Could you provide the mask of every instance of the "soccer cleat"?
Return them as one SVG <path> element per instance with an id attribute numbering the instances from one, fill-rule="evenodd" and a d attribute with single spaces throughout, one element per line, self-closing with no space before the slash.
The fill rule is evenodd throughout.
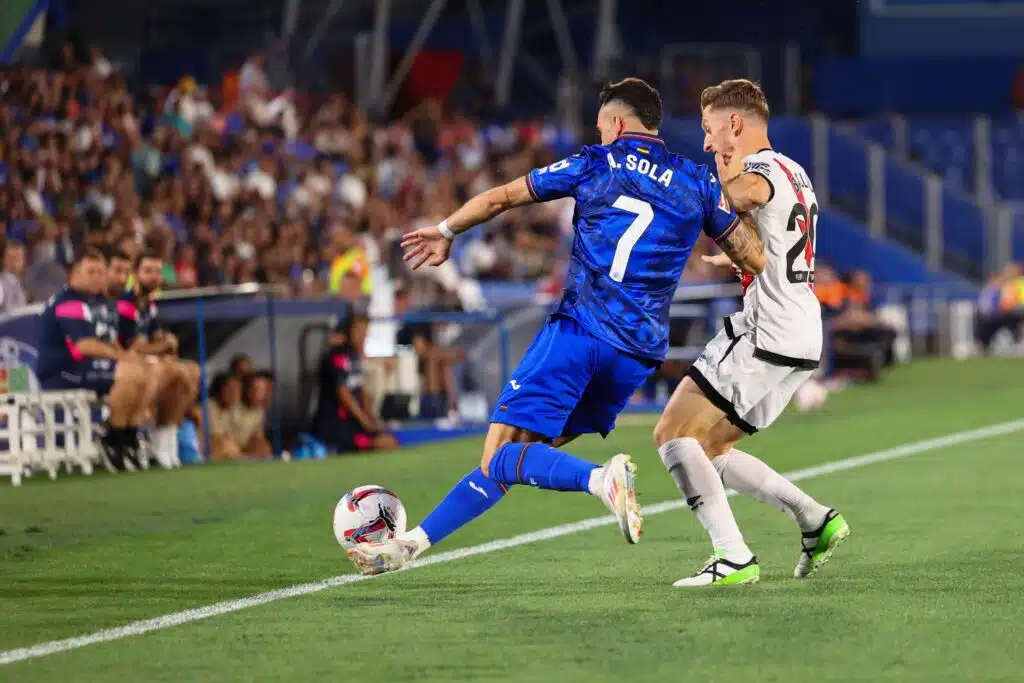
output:
<path id="1" fill-rule="evenodd" d="M 115 447 L 101 441 L 99 451 L 103 465 L 108 472 L 116 474 L 120 470 L 124 469 L 122 458 Z"/>
<path id="2" fill-rule="evenodd" d="M 601 499 L 617 519 L 621 531 L 627 542 L 634 544 L 638 542 L 642 533 L 643 520 L 636 500 L 634 474 L 637 468 L 628 454 L 618 454 L 605 464 L 601 495 Z"/>
<path id="3" fill-rule="evenodd" d="M 760 571 L 756 556 L 752 556 L 746 563 L 738 564 L 723 558 L 717 550 L 701 570 L 692 576 L 681 579 L 673 583 L 673 587 L 699 587 L 713 585 L 737 585 L 758 583 Z"/>
<path id="4" fill-rule="evenodd" d="M 374 575 L 401 570 L 416 557 L 418 546 L 414 541 L 405 541 L 397 539 L 392 539 L 382 542 L 365 542 L 357 544 L 347 551 L 348 556 L 356 568 L 366 575 Z"/>
<path id="5" fill-rule="evenodd" d="M 817 529 L 802 533 L 802 549 L 794 573 L 794 578 L 805 578 L 810 576 L 828 562 L 836 548 L 850 536 L 850 528 L 844 518 L 834 509 L 830 509 L 821 525 Z"/>

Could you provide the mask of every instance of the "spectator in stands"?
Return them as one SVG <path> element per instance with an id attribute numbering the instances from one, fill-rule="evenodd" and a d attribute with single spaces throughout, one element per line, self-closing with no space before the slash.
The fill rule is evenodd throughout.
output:
<path id="1" fill-rule="evenodd" d="M 1008 331 L 1019 344 L 1024 332 L 1024 270 L 1018 263 L 1011 263 L 989 281 L 980 293 L 976 332 L 979 343 L 984 351 L 989 351 L 996 336 L 1002 330 Z"/>
<path id="2" fill-rule="evenodd" d="M 312 429 L 314 435 L 336 453 L 393 450 L 398 444 L 394 437 L 382 428 L 373 412 L 373 399 L 365 387 L 362 350 L 365 344 L 368 317 L 364 311 L 357 307 L 337 325 L 329 338 L 329 346 L 321 361 L 319 375 L 319 396 Z"/>
<path id="3" fill-rule="evenodd" d="M 242 458 L 241 445 L 233 434 L 229 416 L 230 410 L 239 403 L 241 391 L 241 382 L 234 376 L 227 374 L 220 374 L 213 378 L 210 389 L 210 399 L 208 406 L 210 440 L 210 456 L 213 461 L 237 460 Z"/>
<path id="4" fill-rule="evenodd" d="M 3 247 L 3 271 L 0 275 L 0 312 L 9 312 L 25 306 L 27 302 L 26 294 L 22 284 L 22 277 L 25 271 L 26 257 L 24 244 L 16 240 L 9 240 Z"/>
<path id="5" fill-rule="evenodd" d="M 348 224 L 343 221 L 335 221 L 330 227 L 330 250 L 332 254 L 329 276 L 329 292 L 337 294 L 340 290 L 343 277 L 350 272 L 359 278 L 362 293 L 367 296 L 372 295 L 372 277 L 369 263 L 365 250 Z"/>
<path id="6" fill-rule="evenodd" d="M 454 420 L 458 417 L 458 388 L 453 367 L 465 360 L 464 349 L 444 347 L 436 342 L 437 327 L 435 323 L 424 321 L 411 321 L 403 324 L 396 335 L 396 345 L 411 347 L 416 353 L 422 385 L 419 418 L 430 419 L 448 417 Z M 429 312 L 428 310 L 414 311 L 411 304 L 411 292 L 408 285 L 403 284 L 396 288 L 394 299 L 394 311 L 397 318 L 410 314 Z"/>
<path id="7" fill-rule="evenodd" d="M 299 125 L 297 112 L 291 98 L 291 93 L 287 91 L 275 96 L 271 90 L 269 80 L 264 69 L 265 56 L 261 51 L 251 55 L 244 64 L 239 75 L 239 91 L 245 113 L 255 125 L 261 128 L 279 128 L 289 140 L 297 137 Z"/>
<path id="8" fill-rule="evenodd" d="M 264 372 L 255 372 L 246 376 L 242 384 L 241 405 L 238 410 L 239 440 L 246 445 L 242 449 L 248 456 L 268 457 L 273 455 L 273 449 L 266 435 L 267 429 L 266 421 L 272 389 L 271 374 Z"/>
<path id="9" fill-rule="evenodd" d="M 823 317 L 832 337 L 833 368 L 837 370 L 860 373 L 870 380 L 877 379 L 885 367 L 892 364 L 895 332 L 877 317 L 871 307 L 871 277 L 864 271 L 855 271 L 844 281 L 839 279 L 834 271 L 827 265 L 819 264 L 816 269 L 815 292 L 822 306 Z"/>
<path id="10" fill-rule="evenodd" d="M 463 259 L 463 266 L 469 276 L 482 280 L 496 280 L 509 279 L 513 273 L 512 261 L 509 251 L 509 246 L 496 230 L 490 230 L 480 239 L 470 242 Z"/>
<path id="11" fill-rule="evenodd" d="M 0 138 L 0 217 L 9 237 L 29 244 L 25 289 L 31 301 L 46 298 L 61 286 L 74 249 L 88 243 L 117 246 L 134 259 L 142 245 L 159 249 L 167 265 L 166 286 L 252 282 L 287 283 L 304 295 L 339 290 L 342 271 L 356 270 L 365 294 L 370 292 L 372 267 L 390 264 L 392 278 L 404 272 L 397 245 L 403 232 L 443 217 L 459 199 L 475 194 L 552 156 L 546 147 L 567 141 L 553 127 L 529 123 L 482 127 L 466 116 L 431 100 L 413 109 L 405 120 L 373 123 L 341 96 L 334 96 L 302 122 L 289 95 L 276 96 L 268 72 L 274 65 L 262 53 L 250 56 L 237 80 L 241 102 L 233 103 L 231 93 L 214 103 L 195 79 L 184 75 L 166 95 L 155 89 L 142 99 L 133 99 L 121 74 L 96 46 L 79 54 L 68 44 L 48 70 L 0 72 L 0 130 L 16 132 Z M 503 223 L 494 227 L 523 247 L 516 253 L 498 237 L 466 245 L 481 276 L 498 279 L 547 276 L 571 214 L 571 199 L 563 207 L 541 207 L 507 231 Z M 432 275 L 445 290 L 466 299 L 469 291 L 455 266 Z M 343 223 L 348 227 L 332 237 L 333 226 Z"/>
<path id="12" fill-rule="evenodd" d="M 229 363 L 229 370 L 230 375 L 242 381 L 254 372 L 254 364 L 250 356 L 243 354 L 236 354 L 231 359 Z"/>

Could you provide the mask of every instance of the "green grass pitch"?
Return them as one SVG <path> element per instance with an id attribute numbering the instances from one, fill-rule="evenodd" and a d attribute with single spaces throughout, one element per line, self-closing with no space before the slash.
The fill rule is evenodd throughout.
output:
<path id="1" fill-rule="evenodd" d="M 640 545 L 631 547 L 609 526 L 337 587 L 131 637 L 0 666 L 0 681 L 14 682 L 463 681 L 816 681 L 1024 681 L 1024 579 L 1020 522 L 1024 505 L 1024 430 L 805 480 L 802 485 L 820 500 L 842 510 L 854 534 L 820 573 L 805 583 L 790 578 L 799 547 L 797 531 L 783 514 L 748 500 L 732 498 L 745 537 L 763 562 L 758 586 L 681 592 L 670 582 L 697 569 L 710 552 L 702 530 L 686 509 L 650 516 Z M 330 531 L 333 506 L 345 491 L 359 484 L 384 484 L 401 495 L 415 524 L 478 459 L 479 438 L 378 456 L 338 458 L 326 462 L 258 464 L 28 482 L 19 490 L 0 484 L 0 661 L 8 651 L 351 572 Z M 895 371 L 882 384 L 834 394 L 820 413 L 787 415 L 773 428 L 744 446 L 784 472 L 1024 417 L 1024 364 L 1010 359 L 922 363 Z M 437 549 L 441 552 L 605 514 L 601 504 L 587 496 L 515 489 L 499 506 Z M 569 450 L 597 462 L 625 450 L 637 459 L 640 502 L 647 505 L 678 497 L 651 444 L 652 416 L 630 415 L 607 441 L 586 437 Z"/>

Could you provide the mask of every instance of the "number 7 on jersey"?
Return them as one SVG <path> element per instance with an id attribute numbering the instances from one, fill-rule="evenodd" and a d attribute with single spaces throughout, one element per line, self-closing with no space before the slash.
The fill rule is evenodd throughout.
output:
<path id="1" fill-rule="evenodd" d="M 609 275 L 612 280 L 621 283 L 624 278 L 627 265 L 632 251 L 653 220 L 654 216 L 653 210 L 649 203 L 644 201 L 622 195 L 614 202 L 613 207 L 635 215 L 636 217 L 618 240 Z"/>

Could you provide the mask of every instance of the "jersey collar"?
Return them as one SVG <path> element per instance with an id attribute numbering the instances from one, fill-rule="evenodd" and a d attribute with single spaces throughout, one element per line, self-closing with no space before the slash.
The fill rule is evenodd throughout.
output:
<path id="1" fill-rule="evenodd" d="M 636 132 L 626 132 L 620 135 L 619 139 L 632 139 L 644 142 L 664 145 L 664 141 L 660 137 L 644 133 Z"/>

